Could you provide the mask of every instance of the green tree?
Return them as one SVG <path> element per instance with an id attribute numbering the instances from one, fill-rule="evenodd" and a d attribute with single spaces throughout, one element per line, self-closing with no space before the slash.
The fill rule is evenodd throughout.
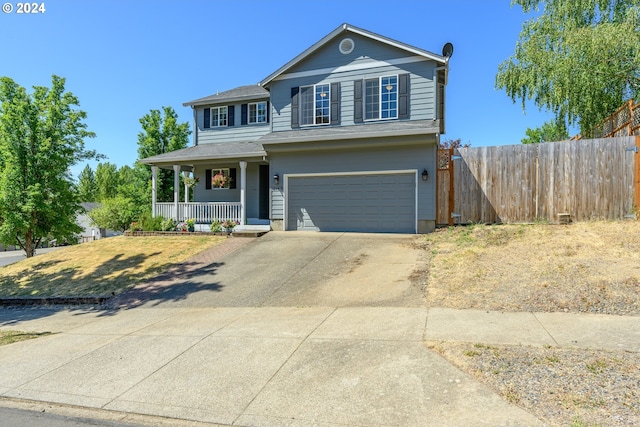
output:
<path id="1" fill-rule="evenodd" d="M 524 110 L 526 100 L 533 100 L 537 107 L 555 113 L 556 121 L 579 126 L 582 136 L 591 136 L 592 128 L 615 110 L 628 98 L 638 98 L 640 94 L 640 0 L 513 0 L 512 4 L 519 4 L 525 13 L 537 12 L 542 9 L 539 15 L 525 22 L 516 45 L 514 54 L 500 65 L 496 79 L 496 88 L 505 90 L 514 102 L 520 99 Z"/>
<path id="2" fill-rule="evenodd" d="M 70 92 L 65 92 L 65 79 L 54 75 L 50 88 L 35 85 L 31 94 L 8 77 L 0 77 L 0 241 L 6 244 L 16 244 L 25 251 L 26 257 L 32 257 L 43 238 L 71 239 L 82 230 L 75 222 L 76 215 L 81 209 L 72 178 L 69 173 L 70 167 L 82 160 L 99 157 L 95 152 L 85 150 L 83 139 L 96 136 L 88 130 L 83 122 L 87 113 L 76 108 L 79 104 L 78 99 Z"/>
<path id="3" fill-rule="evenodd" d="M 526 131 L 526 137 L 521 140 L 522 144 L 528 144 L 548 142 L 561 141 L 570 138 L 565 125 L 563 121 L 549 121 L 544 123 L 541 127 L 534 129 L 528 128 Z"/>
<path id="4" fill-rule="evenodd" d="M 95 175 L 90 165 L 88 163 L 80 174 L 78 180 L 77 188 L 79 200 L 82 202 L 92 202 L 96 200 L 97 188 L 96 184 Z"/>
<path id="5" fill-rule="evenodd" d="M 97 164 L 95 175 L 96 187 L 96 200 L 101 201 L 106 199 L 116 197 L 118 190 L 119 178 L 117 165 L 107 162 Z"/>
<path id="6" fill-rule="evenodd" d="M 139 159 L 143 159 L 149 157 L 181 149 L 186 148 L 188 144 L 188 138 L 190 134 L 188 122 L 178 123 L 178 117 L 175 111 L 170 107 L 162 107 L 162 112 L 159 110 L 152 110 L 140 119 L 143 131 L 138 134 L 138 151 Z M 173 171 L 169 170 L 160 169 L 158 173 L 157 196 L 159 201 L 173 201 Z M 149 166 L 144 167 L 147 172 L 147 181 L 151 180 L 151 171 Z"/>
<path id="7" fill-rule="evenodd" d="M 92 210 L 89 214 L 92 221 L 99 227 L 113 230 L 124 231 L 128 229 L 132 222 L 134 222 L 141 214 L 140 208 L 130 199 L 120 195 L 114 197 L 105 199 L 101 201 L 101 206 Z"/>
<path id="8" fill-rule="evenodd" d="M 127 165 L 121 167 L 118 171 L 118 183 L 117 193 L 132 200 L 138 206 L 142 209 L 150 208 L 151 202 L 151 189 L 146 170 L 142 164 L 136 162 L 133 168 Z"/>

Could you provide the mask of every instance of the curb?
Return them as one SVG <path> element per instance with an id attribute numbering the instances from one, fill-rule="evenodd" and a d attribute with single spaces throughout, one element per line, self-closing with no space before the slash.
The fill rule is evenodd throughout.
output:
<path id="1" fill-rule="evenodd" d="M 79 296 L 77 297 L 6 297 L 0 298 L 0 306 L 6 307 L 17 306 L 17 307 L 32 306 L 61 305 L 98 305 L 103 304 L 110 300 L 113 296 Z"/>

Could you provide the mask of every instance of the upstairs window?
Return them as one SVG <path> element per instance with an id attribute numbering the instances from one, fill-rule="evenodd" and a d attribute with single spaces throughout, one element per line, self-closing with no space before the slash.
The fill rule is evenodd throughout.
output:
<path id="1" fill-rule="evenodd" d="M 360 79 L 354 80 L 353 92 L 354 108 L 353 123 L 362 123 L 365 121 L 396 119 L 404 120 L 410 118 L 410 73 L 366 79 Z"/>
<path id="2" fill-rule="evenodd" d="M 230 116 L 233 112 L 233 110 L 230 111 L 226 105 L 221 107 L 212 107 L 204 109 L 204 128 L 225 127 L 229 125 L 229 120 Z"/>
<path id="3" fill-rule="evenodd" d="M 330 123 L 330 84 L 322 84 L 320 85 L 300 87 L 300 108 L 301 112 L 300 125 L 321 125 Z"/>
<path id="4" fill-rule="evenodd" d="M 398 117 L 398 76 L 387 76 L 378 78 L 365 80 L 365 120 L 394 119 Z"/>
<path id="5" fill-rule="evenodd" d="M 227 126 L 227 119 L 228 115 L 226 106 L 222 107 L 217 107 L 211 108 L 211 127 L 218 127 Z"/>
<path id="6" fill-rule="evenodd" d="M 251 103 L 248 104 L 248 123 L 251 124 L 267 123 L 267 104 L 266 100 L 261 102 Z"/>

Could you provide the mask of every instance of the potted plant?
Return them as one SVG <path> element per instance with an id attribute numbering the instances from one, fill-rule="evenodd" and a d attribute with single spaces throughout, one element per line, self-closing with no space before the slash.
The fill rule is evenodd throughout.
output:
<path id="1" fill-rule="evenodd" d="M 199 179 L 198 177 L 194 177 L 188 176 L 185 175 L 183 178 L 183 182 L 187 187 L 191 189 L 196 186 L 196 185 L 199 181 Z"/>
<path id="2" fill-rule="evenodd" d="M 190 232 L 194 232 L 195 230 L 195 222 L 196 222 L 195 218 L 190 218 L 185 221 L 187 228 L 188 231 Z"/>
<path id="3" fill-rule="evenodd" d="M 238 221 L 232 220 L 226 219 L 228 220 L 223 221 L 221 225 L 227 232 L 232 232 L 235 226 L 240 224 L 239 223 Z"/>

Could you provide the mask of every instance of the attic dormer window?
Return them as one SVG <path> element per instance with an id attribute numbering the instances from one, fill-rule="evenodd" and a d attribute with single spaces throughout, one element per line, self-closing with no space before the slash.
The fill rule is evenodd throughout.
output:
<path id="1" fill-rule="evenodd" d="M 352 52 L 354 50 L 355 46 L 353 39 L 349 38 L 345 38 L 340 42 L 339 47 L 339 51 L 343 54 L 348 54 Z"/>

